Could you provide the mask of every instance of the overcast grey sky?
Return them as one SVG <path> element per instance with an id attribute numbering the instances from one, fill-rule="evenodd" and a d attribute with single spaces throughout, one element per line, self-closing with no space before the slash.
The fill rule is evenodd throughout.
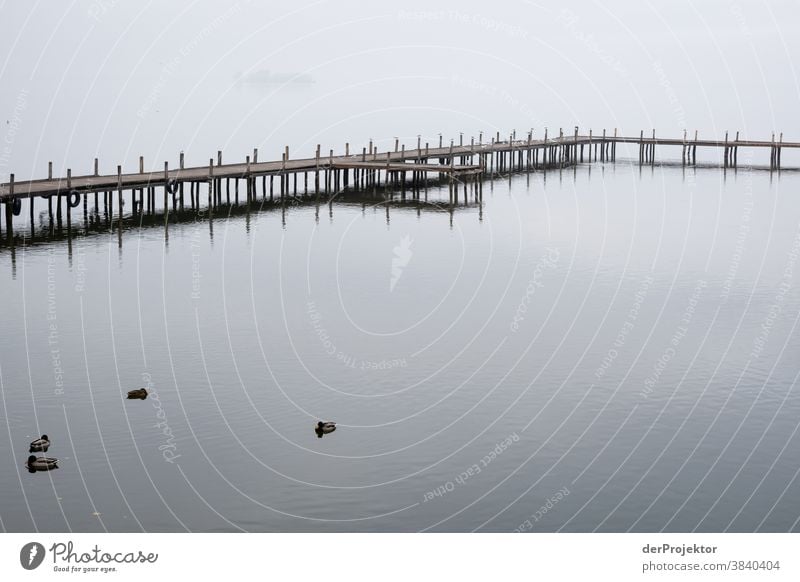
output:
<path id="1" fill-rule="evenodd" d="M 312 151 L 316 142 L 339 150 L 348 139 L 359 149 L 370 136 L 386 146 L 394 135 L 415 142 L 417 133 L 434 142 L 439 131 L 450 137 L 488 132 L 581 126 L 635 133 L 652 127 L 662 134 L 680 134 L 684 127 L 719 136 L 727 129 L 762 139 L 777 129 L 798 140 L 798 77 L 791 58 L 800 54 L 796 25 L 799 9 L 793 1 L 558 2 L 411 2 L 398 3 L 339 1 L 255 2 L 134 2 L 97 0 L 65 2 L 3 2 L 0 26 L 0 110 L 3 126 L 0 175 L 41 176 L 47 160 L 88 171 L 91 157 L 99 154 L 109 172 L 117 162 L 132 168 L 141 154 L 154 168 L 184 149 L 190 161 L 202 163 L 222 147 L 227 158 L 243 156 L 257 146 L 275 158 L 285 143 L 298 155 Z M 273 82 L 236 83 L 237 78 L 263 81 L 267 70 Z M 291 82 L 298 74 L 314 83 Z"/>

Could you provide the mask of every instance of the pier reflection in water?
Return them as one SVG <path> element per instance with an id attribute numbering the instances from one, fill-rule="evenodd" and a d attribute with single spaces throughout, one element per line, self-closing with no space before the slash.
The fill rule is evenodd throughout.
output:
<path id="1" fill-rule="evenodd" d="M 73 241 L 77 238 L 91 236 L 113 236 L 120 248 L 126 236 L 139 236 L 138 229 L 161 230 L 168 245 L 170 226 L 201 221 L 208 224 L 209 236 L 213 238 L 215 220 L 244 217 L 244 228 L 249 231 L 252 215 L 263 213 L 276 213 L 280 215 L 282 226 L 286 226 L 287 214 L 301 208 L 313 209 L 315 220 L 319 220 L 321 215 L 333 219 L 335 207 L 381 208 L 389 225 L 392 211 L 423 213 L 427 212 L 448 213 L 452 218 L 455 213 L 467 208 L 477 209 L 479 221 L 483 216 L 481 183 L 473 182 L 456 182 L 452 184 L 447 180 L 436 179 L 427 182 L 424 188 L 399 191 L 384 187 L 367 190 L 343 190 L 332 195 L 292 194 L 277 196 L 264 191 L 262 195 L 239 201 L 238 184 L 218 204 L 210 206 L 202 204 L 203 197 L 208 195 L 208 186 L 201 183 L 191 185 L 190 204 L 185 205 L 179 196 L 173 194 L 167 208 L 155 205 L 143 207 L 141 200 L 136 198 L 136 191 L 126 192 L 120 197 L 123 211 L 112 216 L 103 193 L 82 194 L 80 208 L 69 213 L 62 212 L 60 203 L 56 208 L 40 209 L 32 214 L 35 218 L 33 223 L 24 224 L 8 236 L 0 237 L 0 248 L 5 246 L 9 253 L 12 269 L 16 272 L 17 246 L 34 246 L 60 242 L 66 245 L 68 257 L 72 259 Z M 52 200 L 38 200 L 39 205 L 52 205 Z"/>

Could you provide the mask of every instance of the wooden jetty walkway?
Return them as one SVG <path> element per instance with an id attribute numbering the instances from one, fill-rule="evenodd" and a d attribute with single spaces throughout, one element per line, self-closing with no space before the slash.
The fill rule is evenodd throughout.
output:
<path id="1" fill-rule="evenodd" d="M 740 140 L 738 131 L 733 139 L 699 139 L 697 134 L 675 138 L 656 137 L 655 132 L 628 137 L 609 132 L 580 134 L 577 127 L 571 136 L 559 131 L 558 137 L 548 137 L 546 129 L 542 138 L 535 139 L 531 130 L 524 139 L 517 139 L 515 132 L 502 141 L 499 132 L 487 143 L 482 138 L 444 145 L 440 136 L 438 145 L 422 144 L 419 138 L 413 150 L 395 140 L 393 151 L 380 152 L 371 142 L 359 152 L 351 152 L 347 143 L 344 154 L 322 154 L 319 144 L 313 158 L 291 159 L 288 145 L 278 161 L 259 161 L 257 149 L 242 162 L 223 164 L 221 151 L 204 166 L 184 168 L 184 153 L 180 154 L 177 169 L 164 162 L 163 170 L 146 172 L 140 156 L 138 171 L 123 173 L 121 165 L 114 174 L 99 174 L 99 161 L 94 159 L 94 173 L 74 176 L 69 168 L 65 177 L 53 177 L 52 162 L 48 162 L 48 178 L 16 182 L 12 173 L 8 183 L 0 184 L 0 203 L 4 205 L 6 237 L 13 245 L 14 217 L 22 214 L 22 201 L 27 198 L 32 228 L 37 197 L 45 200 L 50 221 L 56 216 L 60 223 L 63 210 L 70 225 L 72 209 L 83 203 L 85 215 L 89 195 L 94 195 L 94 209 L 99 208 L 101 194 L 104 214 L 113 218 L 115 192 L 117 200 L 117 223 L 122 226 L 126 206 L 131 207 L 130 214 L 154 215 L 159 207 L 168 222 L 170 209 L 184 211 L 186 189 L 189 196 L 188 206 L 195 211 L 201 208 L 201 185 L 207 197 L 207 210 L 215 209 L 231 198 L 231 181 L 235 202 L 239 200 L 240 181 L 244 183 L 243 195 L 247 202 L 257 201 L 259 179 L 262 199 L 295 195 L 336 196 L 339 192 L 384 189 L 417 192 L 427 185 L 431 174 L 448 182 L 451 202 L 459 187 L 472 188 L 478 200 L 482 195 L 482 179 L 510 172 L 564 167 L 587 161 L 616 162 L 616 144 L 638 144 L 638 164 L 654 164 L 657 146 L 681 147 L 683 165 L 696 165 L 697 147 L 723 149 L 724 168 L 738 167 L 738 148 L 770 149 L 769 170 L 781 170 L 781 152 L 783 148 L 800 148 L 800 142 L 784 142 L 782 134 L 768 141 Z M 163 204 L 157 205 L 156 188 L 163 190 Z"/>

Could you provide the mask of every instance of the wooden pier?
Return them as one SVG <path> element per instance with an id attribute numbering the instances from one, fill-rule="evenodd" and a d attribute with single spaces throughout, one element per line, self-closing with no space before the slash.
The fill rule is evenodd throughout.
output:
<path id="1" fill-rule="evenodd" d="M 395 140 L 393 151 L 379 152 L 372 142 L 355 154 L 346 143 L 344 155 L 331 150 L 324 156 L 318 144 L 314 157 L 292 159 L 287 145 L 279 160 L 259 161 L 257 149 L 242 162 L 223 163 L 221 151 L 204 166 L 184 168 L 184 154 L 180 154 L 177 168 L 164 161 L 163 170 L 145 172 L 143 157 L 139 158 L 138 172 L 123 172 L 120 165 L 113 174 L 99 174 L 99 160 L 94 160 L 93 174 L 75 175 L 68 168 L 66 176 L 54 177 L 50 161 L 46 179 L 15 181 L 13 173 L 8 183 L 0 184 L 0 202 L 4 206 L 6 239 L 13 245 L 14 217 L 20 215 L 26 198 L 33 228 L 36 198 L 46 199 L 48 219 L 61 221 L 64 213 L 70 226 L 72 209 L 82 204 L 85 216 L 89 196 L 93 196 L 95 210 L 102 203 L 105 215 L 122 227 L 127 205 L 131 216 L 154 216 L 159 208 L 167 224 L 170 211 L 214 209 L 233 200 L 238 203 L 240 196 L 248 202 L 301 195 L 332 198 L 342 193 L 381 189 L 415 194 L 428 185 L 431 176 L 445 180 L 449 186 L 451 204 L 460 187 L 472 189 L 478 201 L 482 195 L 482 180 L 515 171 L 538 171 L 588 162 L 616 162 L 617 144 L 637 144 L 639 165 L 655 163 L 657 147 L 680 147 L 682 165 L 697 165 L 697 147 L 723 149 L 723 168 L 737 168 L 739 147 L 769 149 L 769 170 L 780 171 L 782 148 L 800 148 L 800 142 L 784 142 L 782 134 L 767 141 L 741 140 L 738 131 L 732 139 L 699 139 L 697 132 L 677 138 L 657 137 L 654 130 L 648 137 L 643 131 L 633 137 L 618 135 L 617 131 L 582 134 L 576 129 L 570 136 L 559 130 L 558 136 L 535 138 L 532 131 L 519 140 L 514 132 L 502 141 L 499 133 L 486 142 L 480 134 L 477 141 L 442 144 L 442 138 L 433 146 L 418 139 L 415 149 L 408 149 Z M 156 189 L 162 192 L 162 204 L 157 204 Z M 207 200 L 204 207 L 201 202 L 201 186 Z"/>

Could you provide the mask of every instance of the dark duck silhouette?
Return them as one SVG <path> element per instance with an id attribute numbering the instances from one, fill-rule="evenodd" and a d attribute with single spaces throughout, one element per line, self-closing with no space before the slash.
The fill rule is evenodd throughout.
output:
<path id="1" fill-rule="evenodd" d="M 47 452 L 50 445 L 49 439 L 46 434 L 41 436 L 41 438 L 35 440 L 30 443 L 29 451 L 30 453 L 39 452 Z"/>
<path id="2" fill-rule="evenodd" d="M 322 438 L 324 434 L 329 434 L 336 430 L 336 424 L 333 422 L 327 422 L 319 421 L 315 427 L 315 432 L 319 438 Z"/>
<path id="3" fill-rule="evenodd" d="M 42 457 L 38 457 L 31 455 L 28 459 L 26 465 L 30 472 L 43 471 L 47 471 L 58 468 L 58 460 L 54 458 Z"/>

